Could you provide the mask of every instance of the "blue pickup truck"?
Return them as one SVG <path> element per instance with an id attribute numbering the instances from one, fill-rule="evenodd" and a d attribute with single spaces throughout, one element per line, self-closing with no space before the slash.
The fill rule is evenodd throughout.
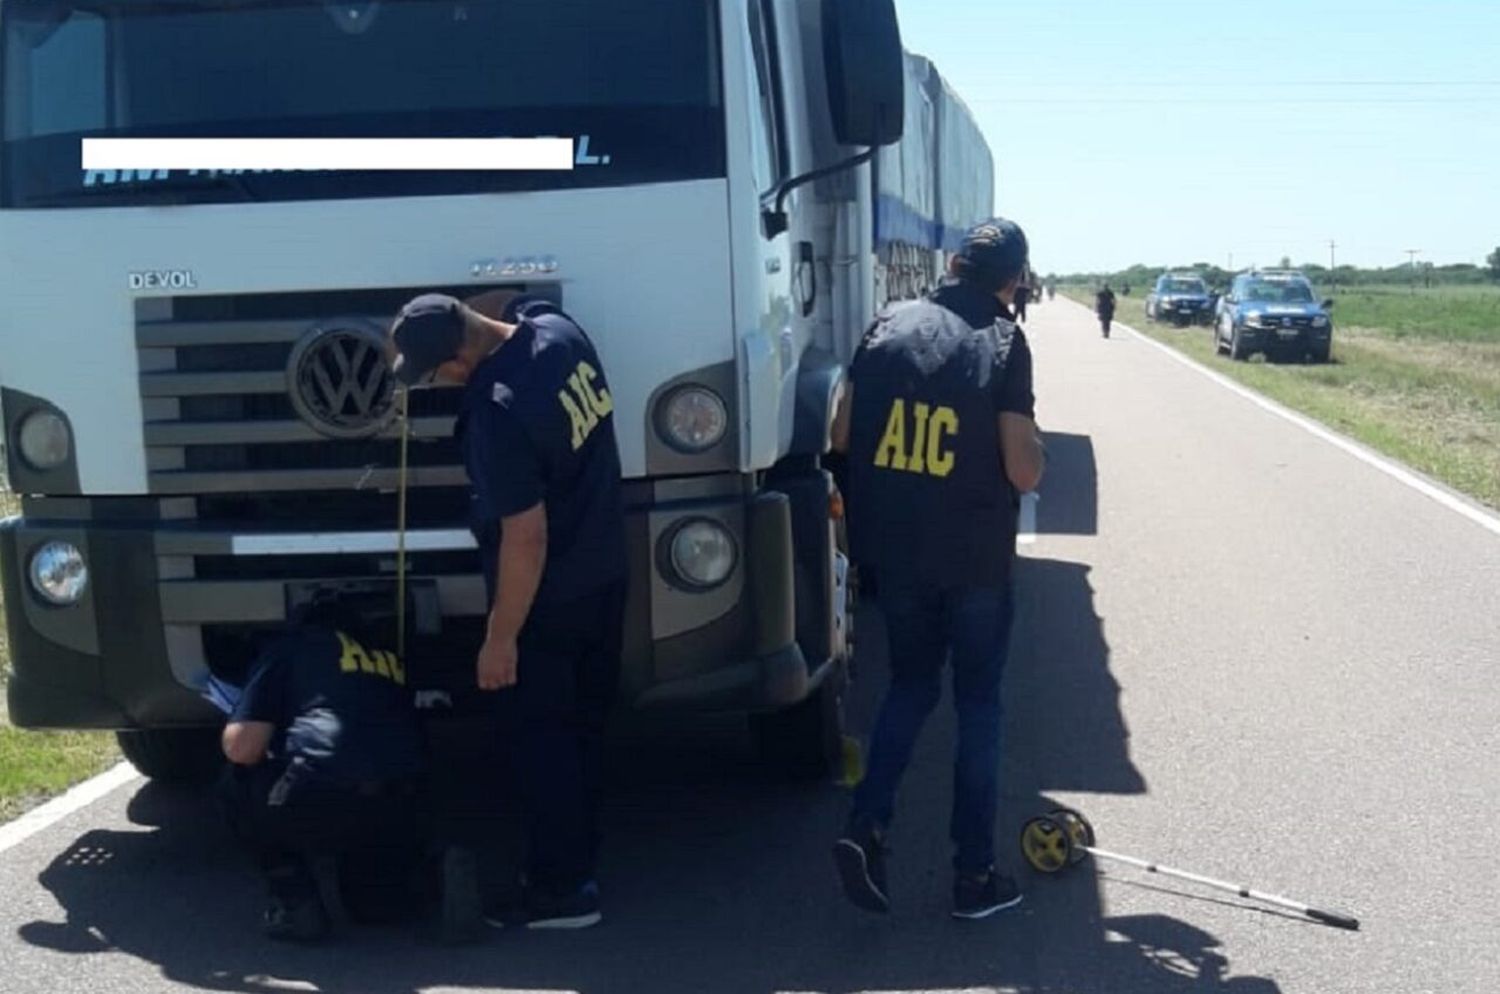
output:
<path id="1" fill-rule="evenodd" d="M 1153 289 L 1144 301 L 1147 320 L 1171 323 L 1178 327 L 1207 322 L 1211 316 L 1211 303 L 1208 289 L 1203 279 L 1195 273 L 1168 273 L 1159 277 Z"/>
<path id="2" fill-rule="evenodd" d="M 1330 299 L 1318 301 L 1308 279 L 1300 273 L 1285 271 L 1254 271 L 1237 275 L 1219 306 L 1213 334 L 1217 351 L 1238 360 L 1259 352 L 1268 358 L 1308 358 L 1315 362 L 1329 362 L 1332 354 L 1332 322 L 1329 312 L 1334 302 Z"/>

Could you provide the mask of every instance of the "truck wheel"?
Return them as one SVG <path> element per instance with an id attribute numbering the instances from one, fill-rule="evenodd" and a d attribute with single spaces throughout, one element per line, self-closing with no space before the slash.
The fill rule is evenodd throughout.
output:
<path id="1" fill-rule="evenodd" d="M 751 716 L 751 731 L 757 757 L 765 768 L 784 778 L 796 780 L 812 780 L 831 776 L 842 762 L 843 738 L 842 674 L 832 674 L 817 690 L 801 703 L 777 712 Z"/>
<path id="2" fill-rule="evenodd" d="M 1325 364 L 1331 362 L 1331 342 L 1319 346 L 1315 346 L 1311 353 L 1311 358 L 1314 363 Z"/>
<path id="3" fill-rule="evenodd" d="M 222 768 L 224 760 L 220 748 L 220 732 L 214 728 L 189 728 L 122 731 L 116 733 L 117 741 L 123 754 L 142 775 L 164 784 L 201 785 L 211 782 Z"/>

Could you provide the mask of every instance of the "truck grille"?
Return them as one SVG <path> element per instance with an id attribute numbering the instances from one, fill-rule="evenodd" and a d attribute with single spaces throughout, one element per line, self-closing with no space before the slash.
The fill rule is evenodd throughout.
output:
<path id="1" fill-rule="evenodd" d="M 410 289 L 142 299 L 136 305 L 136 338 L 150 491 L 159 495 L 233 495 L 296 491 L 389 491 L 397 485 L 400 437 L 393 419 L 374 432 L 390 402 L 390 376 L 375 346 L 393 314 L 419 290 Z M 410 484 L 415 488 L 458 488 L 465 482 L 460 453 L 451 436 L 460 398 L 458 389 L 432 389 L 411 394 Z M 344 339 L 344 351 L 338 353 L 313 340 L 320 333 Z M 471 286 L 446 291 L 465 296 L 491 288 Z M 316 403 L 331 416 L 320 421 L 307 412 Z"/>

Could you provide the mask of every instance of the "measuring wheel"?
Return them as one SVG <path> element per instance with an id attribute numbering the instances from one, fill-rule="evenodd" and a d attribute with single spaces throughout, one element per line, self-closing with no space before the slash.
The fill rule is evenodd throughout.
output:
<path id="1" fill-rule="evenodd" d="M 1094 846 L 1096 837 L 1091 824 L 1080 812 L 1069 808 L 1058 808 L 1049 813 L 1047 817 L 1061 826 L 1068 836 L 1070 844 L 1070 863 L 1075 864 L 1083 861 L 1088 855 L 1085 848 Z"/>
<path id="2" fill-rule="evenodd" d="M 1029 865 L 1039 872 L 1049 874 L 1060 872 L 1073 862 L 1073 845 L 1066 826 L 1050 816 L 1041 816 L 1029 820 L 1022 829 L 1021 842 L 1023 855 Z"/>

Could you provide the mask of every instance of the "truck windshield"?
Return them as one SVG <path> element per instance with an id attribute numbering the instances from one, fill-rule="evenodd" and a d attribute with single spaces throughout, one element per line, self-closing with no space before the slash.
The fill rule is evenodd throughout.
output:
<path id="1" fill-rule="evenodd" d="M 725 152 L 716 20 L 710 0 L 207 0 L 11 0 L 3 5 L 3 156 L 0 206 L 20 208 L 453 194 L 646 183 L 724 175 Z M 84 137 L 566 137 L 576 139 L 580 164 L 571 172 L 379 172 L 248 172 L 231 176 L 203 171 L 84 173 L 79 142 Z"/>
<path id="2" fill-rule="evenodd" d="M 1170 279 L 1163 282 L 1162 293 L 1175 294 L 1187 294 L 1206 295 L 1205 285 L 1200 281 L 1191 279 Z"/>

